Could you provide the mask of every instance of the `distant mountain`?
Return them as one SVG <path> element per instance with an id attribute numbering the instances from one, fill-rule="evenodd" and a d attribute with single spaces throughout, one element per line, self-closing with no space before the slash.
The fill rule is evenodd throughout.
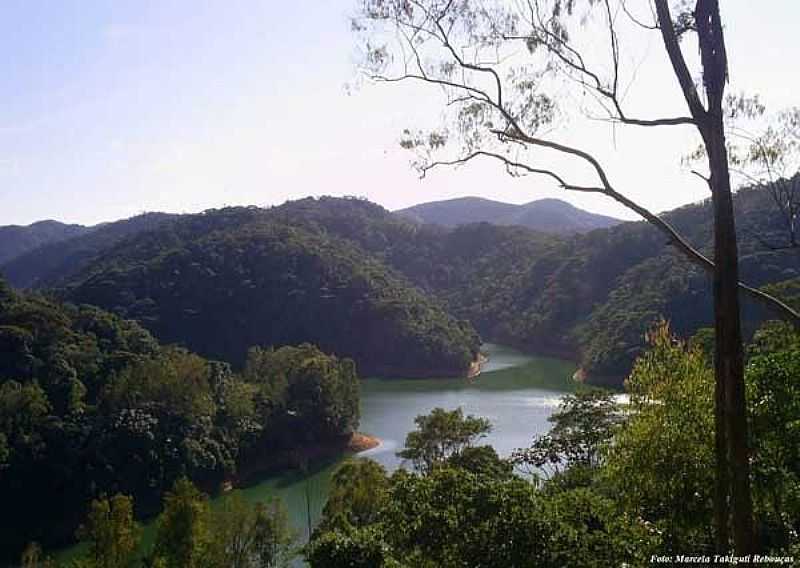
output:
<path id="1" fill-rule="evenodd" d="M 57 284 L 60 280 L 78 272 L 100 252 L 110 248 L 124 239 L 145 231 L 153 229 L 178 216 L 164 213 L 146 213 L 128 219 L 102 224 L 91 228 L 76 226 L 75 235 L 50 241 L 16 256 L 6 262 L 0 262 L 0 272 L 15 288 L 40 288 Z M 51 221 L 45 221 L 30 226 L 54 223 L 61 224 Z M 0 244 L 4 240 L 0 232 Z"/>
<path id="2" fill-rule="evenodd" d="M 397 211 L 396 213 L 417 222 L 452 227 L 479 222 L 486 222 L 497 225 L 517 225 L 544 232 L 559 234 L 586 233 L 595 229 L 612 227 L 622 222 L 618 219 L 585 211 L 559 199 L 543 199 L 520 205 L 511 204 L 475 197 L 464 197 L 455 199 L 425 203 Z"/>
<path id="3" fill-rule="evenodd" d="M 45 220 L 26 226 L 13 225 L 0 227 L 0 265 L 10 261 L 24 254 L 41 246 L 58 242 L 90 232 L 93 228 L 74 224 L 66 224 L 51 220 Z"/>

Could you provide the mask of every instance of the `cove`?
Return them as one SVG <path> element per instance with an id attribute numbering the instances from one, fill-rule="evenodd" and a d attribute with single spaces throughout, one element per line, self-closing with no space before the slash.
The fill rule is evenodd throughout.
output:
<path id="1" fill-rule="evenodd" d="M 554 358 L 526 355 L 508 347 L 496 344 L 484 344 L 482 349 L 489 358 L 481 374 L 473 379 L 391 379 L 369 378 L 362 381 L 360 431 L 380 439 L 381 445 L 357 455 L 376 460 L 391 471 L 401 466 L 402 462 L 394 453 L 401 448 L 407 433 L 415 428 L 414 418 L 439 406 L 448 410 L 461 407 L 465 413 L 488 418 L 493 426 L 492 432 L 480 442 L 494 446 L 501 456 L 508 456 L 514 449 L 527 446 L 533 437 L 549 430 L 548 418 L 557 407 L 563 394 L 575 390 L 576 385 L 572 379 L 577 367 L 574 363 Z M 318 464 L 307 473 L 291 472 L 270 478 L 241 490 L 243 497 L 251 503 L 279 497 L 287 508 L 291 522 L 302 542 L 307 541 L 309 523 L 312 527 L 319 519 L 327 497 L 331 476 L 344 456 L 334 461 Z M 83 547 L 74 546 L 55 555 L 57 561 L 66 561 L 78 555 Z M 144 543 L 148 548 L 154 538 L 155 523 L 151 520 L 144 523 Z M 212 498 L 212 505 L 218 505 L 223 497 Z"/>

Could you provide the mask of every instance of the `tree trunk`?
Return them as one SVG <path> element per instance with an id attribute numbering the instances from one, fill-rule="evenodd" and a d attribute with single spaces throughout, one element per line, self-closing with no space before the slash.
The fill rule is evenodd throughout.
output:
<path id="1" fill-rule="evenodd" d="M 714 253 L 715 267 L 713 280 L 714 306 L 716 403 L 723 402 L 723 408 L 717 408 L 717 426 L 724 422 L 724 428 L 717 432 L 717 450 L 721 451 L 727 445 L 727 459 L 717 456 L 718 466 L 727 461 L 731 473 L 720 471 L 718 491 L 730 482 L 733 537 L 736 555 L 746 555 L 753 551 L 753 530 L 746 406 L 745 398 L 742 338 L 738 292 L 738 252 L 724 132 L 721 127 L 721 114 L 718 125 L 712 125 L 705 136 L 711 174 L 712 202 L 714 213 Z M 718 536 L 718 546 L 722 544 L 721 538 L 727 539 L 727 526 L 720 526 L 721 532 Z M 727 504 L 719 503 L 718 508 L 728 508 Z"/>
<path id="2" fill-rule="evenodd" d="M 678 37 L 667 0 L 654 0 L 659 26 L 667 53 L 693 118 L 702 137 L 708 157 L 714 219 L 714 258 L 713 281 L 715 344 L 715 418 L 716 486 L 714 495 L 715 505 L 715 541 L 719 553 L 727 553 L 729 545 L 729 529 L 732 528 L 735 554 L 744 556 L 753 552 L 755 542 L 753 526 L 742 339 L 738 290 L 738 251 L 722 107 L 728 75 L 726 50 L 718 0 L 696 0 L 694 22 L 699 44 L 707 106 L 703 105 L 681 50 Z"/>
<path id="3" fill-rule="evenodd" d="M 715 529 L 715 551 L 722 556 L 729 552 L 729 526 L 730 512 L 728 499 L 730 492 L 730 485 L 728 447 L 726 431 L 727 427 L 727 421 L 725 417 L 725 408 L 726 400 L 724 383 L 715 381 L 715 465 L 714 519 Z"/>
<path id="4" fill-rule="evenodd" d="M 716 403 L 724 402 L 723 407 L 716 410 L 717 428 L 722 421 L 726 426 L 717 433 L 718 452 L 723 449 L 719 444 L 724 436 L 727 447 L 727 459 L 717 455 L 718 467 L 726 460 L 729 466 L 728 474 L 718 479 L 718 492 L 726 482 L 730 484 L 730 506 L 735 554 L 742 556 L 753 553 L 754 544 L 747 419 L 744 378 L 743 351 L 738 290 L 738 251 L 722 107 L 725 86 L 727 81 L 727 59 L 718 0 L 697 0 L 695 18 L 703 68 L 703 80 L 707 98 L 708 109 L 698 122 L 708 156 L 714 218 L 714 267 L 713 283 L 714 305 Z M 728 527 L 718 526 L 718 547 Z M 719 511 L 729 505 L 719 502 L 716 507 Z"/>

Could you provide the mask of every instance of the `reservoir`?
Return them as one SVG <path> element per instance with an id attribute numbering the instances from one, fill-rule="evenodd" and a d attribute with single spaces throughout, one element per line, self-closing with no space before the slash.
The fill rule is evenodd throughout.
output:
<path id="1" fill-rule="evenodd" d="M 548 418 L 558 406 L 562 395 L 576 389 L 572 378 L 577 366 L 572 362 L 551 358 L 526 355 L 507 347 L 495 344 L 484 344 L 482 349 L 488 358 L 481 374 L 473 379 L 366 379 L 362 382 L 360 431 L 380 439 L 381 445 L 358 455 L 376 460 L 390 471 L 404 465 L 395 453 L 402 447 L 406 434 L 415 428 L 414 418 L 439 406 L 449 411 L 461 406 L 465 415 L 471 414 L 489 419 L 493 427 L 492 432 L 477 443 L 493 445 L 501 456 L 506 457 L 515 449 L 528 446 L 534 436 L 546 433 L 550 426 Z M 270 478 L 240 491 L 247 500 L 254 502 L 277 497 L 286 505 L 292 523 L 302 541 L 308 538 L 309 515 L 312 526 L 320 516 L 326 500 L 331 476 L 341 459 L 319 466 L 308 474 L 290 473 Z M 155 523 L 151 521 L 144 526 L 144 540 L 149 543 L 154 537 Z M 76 555 L 80 547 L 73 547 L 57 555 L 57 560 L 66 560 Z"/>

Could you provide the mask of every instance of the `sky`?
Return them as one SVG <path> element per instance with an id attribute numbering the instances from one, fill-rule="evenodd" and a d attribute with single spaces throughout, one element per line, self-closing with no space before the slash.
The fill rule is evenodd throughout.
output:
<path id="1" fill-rule="evenodd" d="M 0 224 L 27 224 L 45 218 L 90 225 L 150 211 L 191 212 L 230 205 L 273 205 L 309 195 L 354 195 L 368 198 L 392 210 L 427 201 L 472 195 L 516 203 L 557 196 L 585 209 L 629 219 L 636 217 L 603 196 L 567 193 L 541 178 L 509 178 L 496 164 L 485 162 L 454 170 L 439 170 L 421 180 L 398 143 L 403 128 L 427 125 L 441 99 L 422 85 L 351 85 L 357 82 L 358 49 L 349 24 L 356 7 L 354 0 L 106 0 L 1 0 L 0 9 L 0 151 Z M 569 118 L 558 134 L 560 140 L 585 146 L 600 156 L 617 188 L 657 212 L 707 197 L 707 188 L 681 165 L 680 159 L 696 140 L 688 129 L 612 129 L 608 124 Z M 723 0 L 732 88 L 758 94 L 772 109 L 798 104 L 800 45 L 795 39 L 800 3 L 795 0 Z M 646 35 L 625 47 L 637 79 L 627 98 L 633 113 L 682 112 L 683 103 L 657 34 Z M 573 164 L 545 155 L 544 160 L 570 174 Z"/>

